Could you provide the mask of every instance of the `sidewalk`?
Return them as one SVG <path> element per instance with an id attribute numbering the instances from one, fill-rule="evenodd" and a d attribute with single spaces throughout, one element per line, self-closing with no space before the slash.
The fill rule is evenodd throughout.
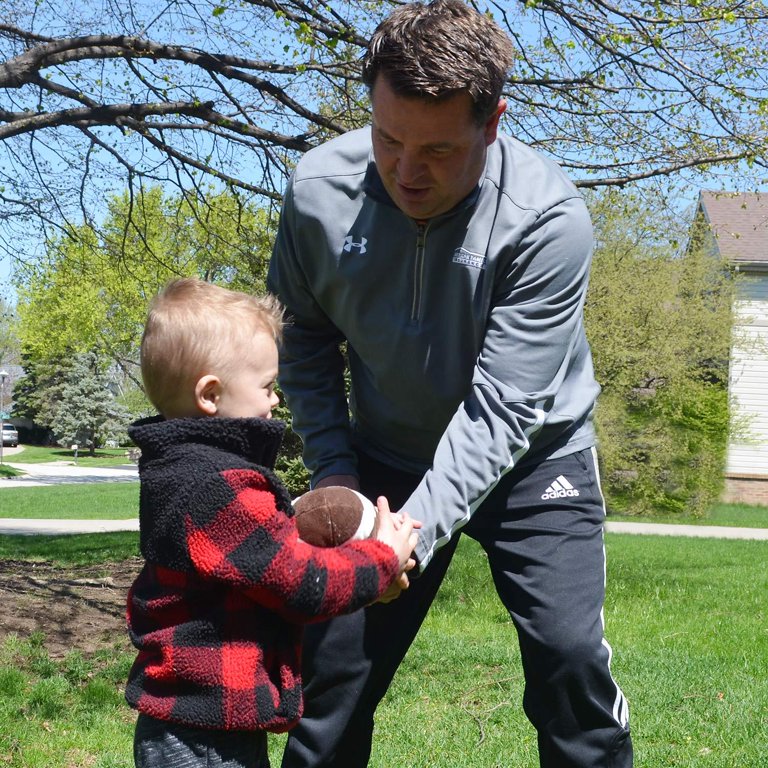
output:
<path id="1" fill-rule="evenodd" d="M 95 483 L 138 482 L 138 467 L 133 464 L 120 465 L 108 468 L 82 467 L 68 461 L 32 464 L 4 461 L 4 463 L 27 474 L 12 478 L 0 478 L 0 514 L 11 512 L 3 504 L 2 490 L 6 488 L 34 487 L 81 483 L 90 484 Z M 41 534 L 49 535 L 108 532 L 117 531 L 139 531 L 139 518 L 116 520 L 38 519 L 0 518 L 0 534 L 31 535 Z"/>
<path id="2" fill-rule="evenodd" d="M 0 478 L 0 515 L 4 511 L 2 503 L 2 488 L 23 487 L 78 483 L 129 482 L 138 482 L 138 469 L 136 465 L 124 465 L 108 468 L 79 467 L 70 462 L 58 462 L 42 464 L 6 463 L 26 472 L 25 476 L 9 479 Z M 639 522 L 608 522 L 604 525 L 607 533 L 757 540 L 768 540 L 768 528 L 743 528 L 720 526 L 666 524 Z M 47 520 L 4 518 L 0 517 L 0 534 L 32 535 L 37 534 L 51 535 L 119 531 L 139 531 L 139 519 L 107 520 Z"/>
<path id="3" fill-rule="evenodd" d="M 0 535 L 10 534 L 15 535 L 52 535 L 139 530 L 139 518 L 118 520 L 59 520 L 0 518 Z M 768 540 L 768 529 L 756 528 L 743 528 L 719 526 L 704 526 L 624 522 L 606 522 L 605 527 L 608 533 L 640 535 L 652 535 L 753 540 Z"/>
<path id="4" fill-rule="evenodd" d="M 110 532 L 123 531 L 139 531 L 139 522 L 138 518 L 116 520 L 87 520 L 65 519 L 56 520 L 46 519 L 34 519 L 0 518 L 0 535 L 55 535 Z"/>
<path id="5" fill-rule="evenodd" d="M 768 528 L 744 528 L 723 526 L 689 525 L 650 523 L 618 522 L 607 521 L 605 525 L 606 532 L 625 534 L 674 536 L 709 538 L 741 539 L 752 540 L 768 540 Z"/>

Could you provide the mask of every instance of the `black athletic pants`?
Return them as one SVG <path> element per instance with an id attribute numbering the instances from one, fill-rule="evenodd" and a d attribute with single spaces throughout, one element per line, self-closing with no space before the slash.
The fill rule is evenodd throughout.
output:
<path id="1" fill-rule="evenodd" d="M 548 768 L 629 768 L 633 762 L 626 701 L 610 674 L 610 648 L 604 640 L 602 615 L 605 581 L 603 533 L 604 507 L 593 450 L 584 451 L 508 472 L 462 531 L 476 539 L 487 553 L 495 586 L 517 629 L 525 677 L 524 710 L 537 731 L 541 766 Z M 438 552 L 425 570 L 397 600 L 306 628 L 304 654 L 305 714 L 291 734 L 282 761 L 282 768 L 365 768 L 370 757 L 374 712 L 419 628 L 446 572 L 459 536 Z M 359 468 L 362 491 L 371 498 L 387 495 L 393 510 L 399 509 L 420 479 L 361 456 Z M 428 756 L 414 755 L 414 765 L 429 765 Z"/>

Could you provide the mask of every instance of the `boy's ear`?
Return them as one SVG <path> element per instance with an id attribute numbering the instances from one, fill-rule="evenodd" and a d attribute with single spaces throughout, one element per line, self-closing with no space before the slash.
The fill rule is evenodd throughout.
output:
<path id="1" fill-rule="evenodd" d="M 216 416 L 218 409 L 218 404 L 221 394 L 222 387 L 220 379 L 216 376 L 212 374 L 206 374 L 199 379 L 195 387 L 195 406 L 202 415 L 211 416 Z"/>

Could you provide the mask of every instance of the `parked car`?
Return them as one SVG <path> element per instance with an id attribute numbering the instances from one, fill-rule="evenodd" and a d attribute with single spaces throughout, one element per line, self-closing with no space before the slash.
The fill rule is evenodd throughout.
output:
<path id="1" fill-rule="evenodd" d="M 18 441 L 19 439 L 18 432 L 13 425 L 2 423 L 2 440 L 3 446 L 7 446 L 14 447 L 18 446 Z"/>

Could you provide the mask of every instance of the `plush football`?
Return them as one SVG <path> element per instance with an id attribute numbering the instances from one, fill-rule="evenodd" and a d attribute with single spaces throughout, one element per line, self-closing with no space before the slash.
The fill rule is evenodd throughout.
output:
<path id="1" fill-rule="evenodd" d="M 351 539 L 364 539 L 370 535 L 374 526 L 376 515 L 376 509 L 371 501 L 356 491 L 340 486 L 328 486 L 310 491 L 294 500 L 295 518 L 300 538 L 310 544 L 327 547 L 337 546 Z"/>

